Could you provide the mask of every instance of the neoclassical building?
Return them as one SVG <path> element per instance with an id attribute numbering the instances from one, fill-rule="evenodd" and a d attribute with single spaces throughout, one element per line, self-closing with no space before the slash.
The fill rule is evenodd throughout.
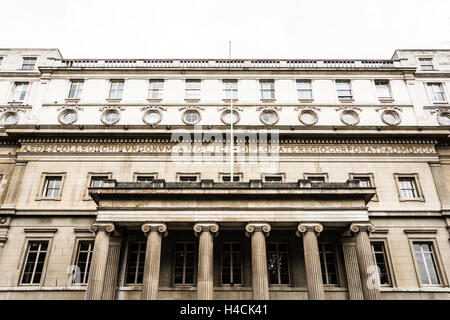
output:
<path id="1" fill-rule="evenodd" d="M 57 49 L 0 49 L 0 299 L 449 299 L 450 247 L 450 137 L 450 50 L 397 50 L 391 59 L 369 60 L 133 59 L 64 59 Z"/>

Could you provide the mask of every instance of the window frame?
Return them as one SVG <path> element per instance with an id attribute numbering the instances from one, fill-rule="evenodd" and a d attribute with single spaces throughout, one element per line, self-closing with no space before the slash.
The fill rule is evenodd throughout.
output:
<path id="1" fill-rule="evenodd" d="M 147 100 L 152 101 L 160 101 L 164 99 L 165 81 L 166 83 L 165 79 L 148 79 L 148 85 L 149 85 L 148 89 L 148 93 Z M 152 88 L 152 83 L 162 83 L 162 88 Z M 158 93 L 158 97 L 154 98 L 153 96 L 152 98 L 152 92 L 156 92 Z"/>
<path id="2" fill-rule="evenodd" d="M 93 177 L 104 176 L 108 177 L 106 178 L 108 179 L 112 179 L 112 172 L 88 172 L 85 187 L 85 191 L 83 199 L 85 201 L 92 200 L 89 195 L 89 193 L 88 188 L 91 187 L 91 181 Z"/>
<path id="3" fill-rule="evenodd" d="M 118 101 L 122 100 L 125 86 L 125 79 L 110 79 L 109 84 L 109 89 L 108 93 L 107 98 L 106 100 L 111 101 Z M 116 93 L 114 97 L 111 96 L 112 91 L 113 93 L 113 84 L 116 84 L 114 83 L 121 84 L 122 84 L 121 89 L 119 85 L 118 87 L 114 89 L 115 90 L 114 92 Z M 117 93 L 120 92 L 120 96 L 118 97 L 117 98 Z"/>
<path id="4" fill-rule="evenodd" d="M 226 177 L 231 177 L 230 172 L 219 172 L 218 177 L 218 181 L 221 182 L 230 182 L 228 181 L 224 181 L 223 178 Z M 239 173 L 233 173 L 233 176 L 239 178 L 239 181 L 233 181 L 236 182 L 242 182 L 243 180 L 243 173 L 241 172 L 237 172 Z"/>
<path id="5" fill-rule="evenodd" d="M 66 101 L 78 101 L 82 99 L 82 97 L 85 87 L 85 79 L 69 79 L 69 83 L 68 90 L 66 96 Z M 70 96 L 72 85 L 72 84 L 76 82 L 78 83 L 82 83 L 81 91 L 79 88 L 79 84 L 77 87 L 75 91 L 76 94 L 78 91 L 80 91 L 79 96 L 78 98 L 77 95 L 74 96 L 76 97 L 70 97 Z"/>
<path id="6" fill-rule="evenodd" d="M 353 101 L 354 99 L 352 84 L 352 81 L 349 79 L 335 79 L 334 81 L 336 92 L 337 99 L 340 101 Z M 341 96 L 339 95 L 339 91 L 344 91 L 344 90 L 338 88 L 338 83 L 342 83 L 347 81 L 349 89 L 345 91 L 349 91 L 350 92 L 350 96 Z"/>
<path id="7" fill-rule="evenodd" d="M 172 285 L 175 287 L 193 287 L 197 286 L 197 275 L 198 271 L 197 260 L 198 259 L 197 254 L 198 246 L 197 241 L 191 240 L 175 239 L 173 242 L 173 252 L 172 256 L 173 258 L 171 268 L 172 266 Z M 194 255 L 193 260 L 194 261 L 193 266 L 193 283 L 185 283 L 186 260 L 186 258 L 184 259 L 183 270 L 183 283 L 175 283 L 176 270 L 176 254 L 177 252 L 176 247 L 177 243 L 192 243 L 194 247 L 193 254 Z M 183 252 L 185 253 L 188 251 L 184 250 Z M 186 249 L 186 244 L 183 248 Z"/>
<path id="8" fill-rule="evenodd" d="M 185 100 L 192 101 L 199 101 L 201 98 L 201 94 L 202 80 L 200 79 L 185 79 Z M 198 83 L 198 88 L 188 88 L 188 83 Z M 194 92 L 198 93 L 194 96 L 190 96 L 189 97 L 188 92 Z"/>
<path id="9" fill-rule="evenodd" d="M 374 79 L 373 81 L 377 98 L 379 101 L 384 102 L 390 102 L 394 101 L 391 84 L 391 81 L 387 79 Z M 377 86 L 377 82 L 380 83 L 380 82 L 384 82 L 386 83 L 388 92 L 389 92 L 389 96 L 385 96 L 385 97 L 379 95 L 378 87 Z"/>
<path id="10" fill-rule="evenodd" d="M 394 177 L 398 194 L 398 198 L 400 202 L 417 201 L 423 202 L 425 201 L 424 194 L 423 194 L 418 174 L 416 173 L 407 174 L 399 173 L 394 173 Z M 416 191 L 416 197 L 412 198 L 404 198 L 402 192 L 402 190 L 400 186 L 400 180 L 405 178 L 412 179 L 413 179 L 415 185 Z"/>
<path id="11" fill-rule="evenodd" d="M 301 102 L 309 102 L 314 101 L 313 88 L 313 80 L 311 79 L 295 79 L 294 83 L 296 92 L 297 100 Z M 300 98 L 299 95 L 299 91 L 301 91 L 306 92 L 306 91 L 310 92 L 310 98 Z M 309 83 L 309 89 L 299 89 L 298 87 L 298 83 L 303 83 Z"/>
<path id="12" fill-rule="evenodd" d="M 258 80 L 259 86 L 259 92 L 260 100 L 263 101 L 272 101 L 276 100 L 276 94 L 275 79 L 260 79 Z M 273 89 L 267 90 L 263 90 L 262 85 L 264 83 L 272 83 L 273 85 Z M 272 94 L 270 98 L 264 98 L 263 92 L 272 92 Z"/>
<path id="13" fill-rule="evenodd" d="M 323 257 L 325 263 L 326 259 L 324 255 L 323 256 L 324 251 L 322 251 L 322 245 L 331 245 L 333 249 L 332 249 L 331 253 L 333 254 L 335 271 L 336 275 L 336 283 L 325 283 L 323 281 L 323 285 L 327 287 L 337 287 L 341 286 L 340 271 L 339 273 L 338 262 L 338 258 L 336 242 L 334 242 L 325 240 L 323 241 L 319 241 L 318 244 L 319 250 L 318 250 L 320 258 L 321 257 Z M 327 281 L 328 282 L 328 272 L 326 275 Z M 330 253 L 329 251 L 325 251 L 325 253 Z M 324 266 L 325 269 L 327 269 L 327 266 Z M 319 259 L 320 263 L 323 263 L 320 261 Z"/>
<path id="14" fill-rule="evenodd" d="M 156 172 L 134 172 L 132 177 L 132 181 L 137 182 L 138 182 L 138 178 L 144 176 L 152 176 L 155 178 L 152 180 L 158 179 L 158 173 Z"/>
<path id="15" fill-rule="evenodd" d="M 428 57 L 424 56 L 426 57 L 417 57 L 418 67 L 419 65 L 420 69 L 419 71 L 436 71 L 435 64 L 434 66 L 434 61 L 433 57 Z M 426 69 L 422 68 L 425 66 L 420 62 L 424 61 L 425 60 L 431 61 L 431 69 Z"/>
<path id="16" fill-rule="evenodd" d="M 309 177 L 323 177 L 324 179 L 323 183 L 328 183 L 329 176 L 328 178 L 328 173 L 304 173 L 303 175 L 304 179 L 309 180 L 313 180 Z"/>
<path id="17" fill-rule="evenodd" d="M 83 242 L 92 242 L 93 244 L 92 250 L 91 261 L 87 270 L 88 278 L 90 275 L 90 268 L 92 264 L 92 259 L 94 251 L 95 245 L 95 237 L 91 236 L 85 236 L 81 237 L 76 237 L 74 244 L 74 250 L 72 259 L 72 263 L 73 267 L 78 265 L 79 253 L 80 243 Z M 83 287 L 88 285 L 88 282 L 84 283 L 76 283 L 74 282 L 75 278 L 72 278 L 72 280 L 70 286 L 73 287 Z M 86 276 L 86 269 L 85 271 L 85 278 Z"/>
<path id="18" fill-rule="evenodd" d="M 201 173 L 197 172 L 198 173 L 178 173 L 180 172 L 176 173 L 176 181 L 179 182 L 187 182 L 187 181 L 181 181 L 181 178 L 187 176 L 194 176 L 196 177 L 196 181 L 189 181 L 188 182 L 197 183 L 201 181 Z"/>
<path id="19" fill-rule="evenodd" d="M 375 264 L 376 260 L 375 255 L 373 249 L 372 243 L 382 243 L 384 251 L 385 262 L 390 283 L 388 284 L 381 284 L 381 281 L 379 286 L 389 288 L 397 287 L 397 284 L 394 270 L 394 266 L 392 262 L 392 258 L 387 237 L 383 236 L 378 236 L 377 237 L 376 232 L 371 234 L 370 239 L 371 249 L 374 256 Z"/>
<path id="20" fill-rule="evenodd" d="M 280 283 L 281 281 L 279 263 L 277 263 L 278 279 L 278 283 L 270 283 L 270 280 L 269 269 L 267 265 L 268 276 L 268 280 L 269 286 L 292 286 L 292 280 L 293 282 L 291 271 L 292 273 L 291 259 L 290 252 L 292 251 L 290 248 L 290 243 L 289 241 L 277 240 L 274 239 L 273 241 L 267 241 L 266 246 L 266 264 L 268 264 L 269 246 L 270 244 L 274 244 L 278 247 L 276 251 L 279 257 L 279 251 L 280 253 L 278 246 L 281 244 L 286 245 L 286 257 L 288 272 L 287 272 L 289 280 L 288 283 Z"/>
<path id="21" fill-rule="evenodd" d="M 225 101 L 238 101 L 239 97 L 239 80 L 237 79 L 222 79 L 222 100 Z M 236 84 L 236 88 L 227 89 L 225 84 L 227 83 L 234 83 Z M 232 94 L 229 94 L 229 92 L 232 92 Z M 228 96 L 231 95 L 231 97 Z"/>
<path id="22" fill-rule="evenodd" d="M 36 201 L 45 200 L 53 200 L 60 201 L 62 197 L 62 193 L 63 193 L 66 176 L 66 172 L 42 172 L 41 174 L 39 186 L 38 191 L 35 198 Z M 61 177 L 61 184 L 58 196 L 56 197 L 46 197 L 45 194 L 47 183 L 47 179 L 53 177 Z"/>
<path id="23" fill-rule="evenodd" d="M 349 179 L 352 179 L 359 180 L 358 177 L 367 178 L 369 179 L 370 185 L 371 188 L 375 188 L 376 190 L 376 187 L 374 175 L 373 173 L 349 173 Z M 375 202 L 379 202 L 378 193 L 377 191 L 375 195 L 370 201 L 370 202 L 374 201 Z"/>
<path id="24" fill-rule="evenodd" d="M 37 61 L 37 57 L 35 56 L 23 56 L 22 59 L 22 65 L 20 70 L 28 71 L 35 70 L 36 70 Z M 32 68 L 25 68 L 25 66 L 31 66 L 31 64 L 29 63 L 25 63 L 25 60 L 32 60 L 35 62 L 32 64 Z"/>
<path id="25" fill-rule="evenodd" d="M 420 288 L 428 288 L 445 287 L 449 285 L 448 279 L 445 270 L 444 265 L 437 241 L 436 234 L 438 230 L 403 230 L 407 235 L 410 248 L 411 257 L 413 261 L 417 281 Z M 436 271 L 439 278 L 440 284 L 423 284 L 420 274 L 420 270 L 417 261 L 414 248 L 414 242 L 426 242 L 431 243 L 433 252 L 434 254 Z"/>
<path id="26" fill-rule="evenodd" d="M 241 241 L 235 241 L 231 240 L 229 241 L 223 240 L 225 241 L 220 242 L 220 276 L 219 274 L 220 280 L 220 285 L 223 286 L 243 286 L 244 284 L 244 279 L 243 281 L 244 276 L 243 263 L 243 246 Z M 239 255 L 240 253 L 240 275 L 241 279 L 240 283 L 236 283 L 232 282 L 234 284 L 228 283 L 223 283 L 223 245 L 225 244 L 239 244 L 240 248 Z M 234 271 L 230 272 L 231 277 L 234 277 Z M 226 251 L 233 253 L 237 251 Z M 234 268 L 230 268 L 231 271 Z"/>
<path id="27" fill-rule="evenodd" d="M 279 173 L 261 173 L 261 178 L 262 182 L 267 183 L 281 183 L 285 182 L 286 176 L 286 175 L 287 174 L 278 172 Z M 268 177 L 279 177 L 282 179 L 278 182 L 279 181 L 266 181 L 267 176 Z"/>
<path id="28" fill-rule="evenodd" d="M 425 89 L 430 103 L 433 104 L 445 104 L 448 102 L 447 95 L 445 90 L 445 86 L 443 82 L 425 82 Z M 439 85 L 439 86 L 442 91 L 443 100 L 441 101 L 433 101 L 433 97 L 430 95 L 429 86 L 430 85 Z M 433 94 L 435 94 L 435 92 L 433 89 Z"/>
<path id="29" fill-rule="evenodd" d="M 10 103 L 25 103 L 26 99 L 27 100 L 29 93 L 29 92 L 31 89 L 31 82 L 29 81 L 13 81 L 12 83 L 12 87 L 10 99 Z M 15 100 L 14 98 L 16 90 L 18 84 L 26 84 L 27 86 L 25 91 L 22 90 L 21 92 L 25 92 L 25 93 L 22 100 Z"/>
<path id="30" fill-rule="evenodd" d="M 142 245 L 144 249 L 143 268 L 144 266 L 143 273 L 143 277 L 144 279 L 145 265 L 146 247 L 146 243 L 145 239 L 140 238 L 137 238 L 133 239 L 127 239 L 126 245 L 126 249 L 124 254 L 125 266 L 124 271 L 123 284 L 126 288 L 127 287 L 133 286 L 132 287 L 142 286 L 143 282 L 143 278 L 141 283 L 137 282 L 139 266 L 141 262 L 139 253 L 140 254 L 142 254 L 142 250 L 141 245 Z M 132 244 L 135 243 L 139 244 L 138 247 L 138 260 L 136 266 L 134 277 L 134 282 L 127 282 L 127 278 L 129 262 L 128 255 L 130 251 L 130 245 Z"/>

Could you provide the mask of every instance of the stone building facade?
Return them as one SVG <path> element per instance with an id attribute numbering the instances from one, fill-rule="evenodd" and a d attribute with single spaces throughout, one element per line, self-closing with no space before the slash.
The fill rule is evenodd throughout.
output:
<path id="1" fill-rule="evenodd" d="M 449 299 L 450 247 L 450 144 L 450 50 L 397 50 L 391 59 L 375 60 L 115 59 L 64 59 L 57 49 L 0 49 L 0 299 Z M 230 122 L 235 134 L 233 176 L 230 167 Z"/>

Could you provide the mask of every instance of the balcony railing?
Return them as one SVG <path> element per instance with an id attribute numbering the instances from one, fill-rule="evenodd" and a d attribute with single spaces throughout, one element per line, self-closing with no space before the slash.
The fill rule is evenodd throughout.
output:
<path id="1" fill-rule="evenodd" d="M 219 68 L 226 69 L 239 68 L 274 69 L 319 69 L 323 68 L 336 69 L 356 69 L 360 68 L 367 69 L 380 69 L 393 68 L 399 66 L 392 60 L 317 60 L 313 59 L 287 60 L 259 59 L 254 60 L 238 59 L 130 59 L 66 59 L 62 60 L 55 60 L 55 67 L 70 68 L 156 68 L 154 69 L 167 68 L 196 69 L 203 68 Z"/>

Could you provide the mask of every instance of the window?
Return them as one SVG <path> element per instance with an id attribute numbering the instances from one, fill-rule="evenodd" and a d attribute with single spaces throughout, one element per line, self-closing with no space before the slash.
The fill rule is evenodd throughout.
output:
<path id="1" fill-rule="evenodd" d="M 389 81 L 385 80 L 376 80 L 375 83 L 377 94 L 377 95 L 380 100 L 385 99 L 391 99 L 391 93 L 389 83 Z"/>
<path id="2" fill-rule="evenodd" d="M 113 80 L 110 82 L 110 86 L 109 99 L 122 99 L 123 90 L 124 86 L 124 81 L 122 80 Z"/>
<path id="3" fill-rule="evenodd" d="M 84 82 L 83 80 L 72 80 L 70 86 L 70 88 L 68 98 L 71 99 L 80 99 L 83 88 Z"/>
<path id="4" fill-rule="evenodd" d="M 223 80 L 223 93 L 224 99 L 238 99 L 238 85 L 237 80 Z"/>
<path id="5" fill-rule="evenodd" d="M 329 243 L 319 243 L 319 251 L 322 274 L 323 282 L 325 284 L 338 284 L 336 261 L 335 252 L 333 244 Z"/>
<path id="6" fill-rule="evenodd" d="M 35 57 L 24 57 L 23 59 L 22 70 L 33 70 L 35 67 L 36 62 L 37 58 Z"/>
<path id="7" fill-rule="evenodd" d="M 297 92 L 297 96 L 299 100 L 309 100 L 313 99 L 312 94 L 311 81 L 309 80 L 297 80 L 296 82 Z"/>
<path id="8" fill-rule="evenodd" d="M 275 99 L 275 95 L 274 80 L 261 80 L 259 81 L 260 83 L 261 99 Z"/>
<path id="9" fill-rule="evenodd" d="M 222 248 L 222 264 L 221 262 L 222 270 L 222 284 L 242 284 L 241 273 L 241 248 L 240 243 L 234 242 L 229 242 L 227 243 L 223 243 Z"/>
<path id="10" fill-rule="evenodd" d="M 88 282 L 90 267 L 93 254 L 94 250 L 94 241 L 90 240 L 82 240 L 78 242 L 78 247 L 75 264 L 77 268 L 76 269 L 75 277 L 73 279 L 73 284 L 87 284 Z"/>
<path id="11" fill-rule="evenodd" d="M 349 176 L 350 179 L 358 180 L 359 182 L 359 187 L 366 188 L 375 188 L 375 186 L 374 177 L 372 173 L 350 173 Z M 377 194 L 370 200 L 373 201 L 378 201 L 378 198 Z"/>
<path id="12" fill-rule="evenodd" d="M 417 198 L 417 189 L 414 178 L 399 178 L 399 184 L 401 192 L 402 197 L 405 199 L 412 199 Z"/>
<path id="13" fill-rule="evenodd" d="M 24 101 L 28 89 L 29 83 L 27 82 L 16 82 L 14 85 L 12 100 L 15 101 Z"/>
<path id="14" fill-rule="evenodd" d="M 47 177 L 45 181 L 44 197 L 47 197 L 58 198 L 61 189 L 62 177 L 60 176 L 53 176 L 51 177 Z"/>
<path id="15" fill-rule="evenodd" d="M 376 241 L 378 242 L 371 242 L 372 250 L 376 263 L 378 267 L 379 275 L 380 285 L 389 285 L 391 284 L 389 272 L 385 247 L 384 242 L 380 241 Z"/>
<path id="16" fill-rule="evenodd" d="M 127 259 L 126 277 L 125 282 L 127 284 L 142 284 L 143 279 L 144 267 L 145 263 L 146 243 L 144 242 L 131 242 L 128 244 Z"/>
<path id="17" fill-rule="evenodd" d="M 326 182 L 327 178 L 327 174 L 304 174 L 305 179 L 307 179 L 311 182 L 316 183 L 322 183 Z"/>
<path id="18" fill-rule="evenodd" d="M 194 242 L 177 242 L 175 248 L 175 265 L 174 280 L 174 284 L 194 284 L 195 253 L 194 248 Z"/>
<path id="19" fill-rule="evenodd" d="M 419 62 L 421 69 L 421 70 L 426 71 L 430 71 L 434 70 L 433 62 L 432 58 L 419 58 Z"/>
<path id="20" fill-rule="evenodd" d="M 200 80 L 186 80 L 186 99 L 200 99 Z"/>
<path id="21" fill-rule="evenodd" d="M 349 80 L 336 80 L 336 84 L 338 99 L 352 99 L 352 94 L 350 82 Z"/>
<path id="22" fill-rule="evenodd" d="M 198 178 L 196 175 L 184 175 L 179 177 L 180 182 L 196 182 Z"/>
<path id="23" fill-rule="evenodd" d="M 277 182 L 279 183 L 283 181 L 282 176 L 268 175 L 266 176 L 264 176 L 264 182 L 273 182 L 277 183 Z"/>
<path id="24" fill-rule="evenodd" d="M 154 180 L 154 176 L 138 176 L 137 178 L 137 182 L 143 182 L 148 183 L 153 181 Z"/>
<path id="25" fill-rule="evenodd" d="M 26 254 L 25 263 L 21 280 L 21 284 L 40 284 L 41 280 L 47 253 L 49 241 L 45 240 L 46 241 L 29 241 Z"/>
<path id="26" fill-rule="evenodd" d="M 182 116 L 182 121 L 186 124 L 190 125 L 194 125 L 198 123 L 199 122 L 201 118 L 200 114 L 197 110 L 193 109 L 191 109 L 185 111 Z"/>
<path id="27" fill-rule="evenodd" d="M 443 88 L 441 83 L 427 83 L 427 86 L 428 94 L 430 98 L 433 103 L 444 102 L 446 101 Z"/>
<path id="28" fill-rule="evenodd" d="M 433 246 L 431 242 L 414 242 L 413 244 L 416 260 L 418 267 L 421 280 L 423 285 L 439 285 L 440 283 L 436 264 L 436 260 L 433 249 Z"/>
<path id="29" fill-rule="evenodd" d="M 150 84 L 149 89 L 149 99 L 162 99 L 163 97 L 164 84 L 164 80 L 150 80 L 149 83 Z"/>
<path id="30" fill-rule="evenodd" d="M 261 112 L 260 117 L 260 121 L 265 124 L 268 125 L 273 125 L 277 123 L 279 119 L 278 116 L 277 112 L 273 110 L 265 110 Z"/>
<path id="31" fill-rule="evenodd" d="M 91 179 L 90 187 L 96 188 L 100 188 L 105 186 L 105 180 L 109 179 L 109 177 L 107 176 L 92 176 Z"/>
<path id="32" fill-rule="evenodd" d="M 288 248 L 287 244 L 283 243 L 269 243 L 268 245 L 267 258 L 269 278 L 269 284 L 289 284 L 289 277 L 288 254 Z"/>
<path id="33" fill-rule="evenodd" d="M 225 182 L 231 182 L 231 176 L 229 175 L 225 175 L 223 176 L 222 177 L 222 181 Z M 239 182 L 240 180 L 240 176 L 236 175 L 233 175 L 233 182 Z"/>

